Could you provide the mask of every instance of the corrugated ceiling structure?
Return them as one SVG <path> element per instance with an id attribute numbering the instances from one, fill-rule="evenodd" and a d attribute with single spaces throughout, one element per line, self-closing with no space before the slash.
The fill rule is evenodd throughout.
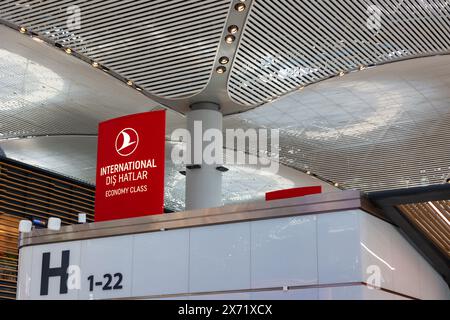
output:
<path id="1" fill-rule="evenodd" d="M 279 1 L 263 0 L 177 0 L 165 1 L 129 0 L 23 1 L 7 0 L 0 3 L 0 18 L 15 25 L 24 27 L 51 41 L 97 62 L 123 77 L 132 81 L 157 98 L 177 100 L 194 96 L 204 90 L 214 75 L 220 48 L 228 45 L 224 41 L 230 23 L 235 22 L 238 28 L 234 36 L 239 44 L 231 58 L 231 70 L 227 70 L 228 90 L 216 90 L 222 99 L 231 100 L 233 108 L 227 105 L 226 114 L 235 113 L 267 102 L 303 86 L 359 68 L 415 57 L 449 53 L 450 47 L 450 4 L 444 0 L 360 0 Z M 234 18 L 237 4 L 244 5 L 240 16 Z"/>
<path id="2" fill-rule="evenodd" d="M 230 4 L 229 0 L 169 0 L 134 0 L 108 1 L 99 0 L 57 1 L 48 1 L 3 1 L 0 5 L 0 17 L 15 24 L 26 27 L 58 44 L 69 48 L 94 60 L 124 77 L 133 81 L 150 92 L 161 97 L 172 98 L 179 98 L 193 95 L 201 91 L 208 83 Z M 80 26 L 76 26 L 77 18 L 70 19 L 79 13 Z"/>
<path id="3" fill-rule="evenodd" d="M 7 0 L 0 3 L 0 20 L 17 29 L 21 26 L 58 47 L 70 48 L 88 62 L 96 61 L 121 80 L 129 80 L 140 87 L 146 96 L 184 113 L 197 97 L 211 97 L 224 103 L 222 109 L 225 115 L 237 114 L 226 119 L 224 127 L 257 128 L 281 128 L 281 162 L 296 169 L 308 171 L 345 188 L 373 191 L 442 183 L 450 173 L 450 132 L 447 124 L 450 119 L 450 76 L 447 59 L 426 63 L 424 57 L 450 54 L 450 3 L 445 0 L 320 0 L 316 1 L 296 0 L 277 1 L 265 0 L 179 0 L 161 1 L 131 0 L 21 1 Z M 37 135 L 42 130 L 20 112 L 29 107 L 29 99 L 16 99 L 15 110 L 6 110 L 7 137 Z M 52 121 L 53 112 L 47 112 L 42 125 L 46 132 L 69 134 L 93 133 L 98 119 L 91 119 L 86 112 L 71 125 Z M 393 66 L 414 58 L 421 58 L 420 63 L 407 65 L 415 74 L 403 74 Z M 222 52 L 228 53 L 230 60 L 223 75 L 216 72 Z M 225 40 L 231 24 L 237 25 L 234 42 L 228 45 Z M 79 9 L 80 25 L 74 27 L 72 19 Z M 382 68 L 385 77 L 378 77 L 377 68 Z M 321 81 L 333 77 L 328 87 Z M 52 125 L 61 129 L 50 131 Z M 239 13 L 237 5 L 244 9 Z M 391 73 L 398 78 L 387 77 Z M 366 76 L 354 77 L 368 72 Z"/>
<path id="4" fill-rule="evenodd" d="M 240 104 L 257 105 L 268 101 L 298 88 L 336 75 L 342 72 L 417 56 L 448 53 L 450 49 L 450 4 L 446 0 L 436 1 L 348 0 L 338 0 L 307 1 L 289 0 L 285 1 L 257 0 L 252 7 L 229 80 L 229 91 L 233 100 Z"/>

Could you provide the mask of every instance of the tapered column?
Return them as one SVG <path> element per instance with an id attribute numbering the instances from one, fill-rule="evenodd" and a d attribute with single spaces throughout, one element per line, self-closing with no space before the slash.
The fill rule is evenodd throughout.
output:
<path id="1" fill-rule="evenodd" d="M 186 210 L 190 210 L 217 207 L 222 206 L 222 172 L 216 169 L 222 165 L 222 163 L 207 163 L 204 156 L 205 146 L 211 148 L 211 144 L 218 143 L 217 147 L 222 148 L 222 141 L 203 141 L 204 134 L 207 130 L 214 129 L 222 132 L 222 128 L 223 116 L 218 105 L 213 103 L 199 103 L 191 106 L 191 111 L 187 115 L 187 127 L 191 137 L 191 143 L 188 147 L 188 153 L 190 149 L 190 153 L 191 163 L 187 165 L 186 174 Z"/>

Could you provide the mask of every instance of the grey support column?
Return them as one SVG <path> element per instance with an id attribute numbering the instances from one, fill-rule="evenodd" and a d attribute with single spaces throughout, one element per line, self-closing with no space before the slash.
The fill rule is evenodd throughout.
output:
<path id="1" fill-rule="evenodd" d="M 217 207 L 222 206 L 222 172 L 216 169 L 223 163 L 206 164 L 204 158 L 198 156 L 203 154 L 206 146 L 211 144 L 211 142 L 204 143 L 202 138 L 205 131 L 209 129 L 216 129 L 222 131 L 223 116 L 218 105 L 213 103 L 198 103 L 191 106 L 191 111 L 187 115 L 187 128 L 191 135 L 191 145 L 189 149 L 191 150 L 191 164 L 187 166 L 186 173 L 186 210 L 190 210 Z M 222 140 L 218 146 L 222 147 Z"/>

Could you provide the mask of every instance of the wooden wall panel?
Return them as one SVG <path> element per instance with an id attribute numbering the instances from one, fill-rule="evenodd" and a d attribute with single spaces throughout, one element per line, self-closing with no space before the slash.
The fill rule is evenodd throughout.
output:
<path id="1" fill-rule="evenodd" d="M 407 217 L 413 224 L 425 234 L 428 239 L 434 243 L 446 256 L 450 258 L 450 203 L 449 199 L 444 201 L 432 201 L 424 203 L 419 203 L 399 205 L 397 206 L 401 213 Z"/>
<path id="2" fill-rule="evenodd" d="M 51 217 L 61 218 L 63 225 L 77 223 L 78 213 L 87 213 L 88 222 L 94 221 L 95 187 L 86 183 L 68 178 L 57 174 L 8 159 L 0 158 L 0 299 L 15 299 L 16 293 L 18 258 L 18 224 L 21 219 L 37 219 L 45 223 Z"/>

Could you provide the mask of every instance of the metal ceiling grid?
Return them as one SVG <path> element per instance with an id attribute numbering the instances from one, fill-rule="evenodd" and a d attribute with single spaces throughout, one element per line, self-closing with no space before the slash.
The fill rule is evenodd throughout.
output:
<path id="1" fill-rule="evenodd" d="M 81 107 L 69 109 L 73 104 L 67 98 L 67 94 L 62 92 L 63 85 L 59 82 L 55 82 L 52 78 L 55 74 L 42 66 L 26 59 L 18 59 L 16 54 L 0 50 L 0 96 L 0 111 L 1 115 L 0 128 L 0 139 L 45 135 L 86 134 L 96 134 L 98 122 L 91 117 L 84 117 L 80 115 Z M 50 85 L 57 83 L 60 90 L 54 89 Z M 17 69 L 18 75 L 10 74 Z"/>
<path id="2" fill-rule="evenodd" d="M 84 55 L 137 84 L 147 91 L 160 97 L 176 99 L 191 96 L 201 91 L 207 85 L 210 78 L 230 5 L 230 0 L 152 0 L 124 0 L 64 1 L 58 0 L 38 1 L 27 1 L 25 5 L 12 0 L 0 3 L 0 17 L 15 24 L 26 27 L 42 36 Z M 68 14 L 67 9 L 77 5 L 81 10 L 81 25 L 79 29 L 70 29 L 67 24 Z"/>
<path id="3" fill-rule="evenodd" d="M 96 135 L 99 122 L 111 118 L 122 116 L 129 113 L 145 112 L 154 109 L 158 104 L 101 71 L 95 69 L 81 61 L 68 57 L 65 53 L 53 49 L 44 43 L 34 41 L 28 37 L 20 35 L 13 30 L 0 25 L 0 31 L 1 39 L 5 41 L 0 42 L 0 140 L 33 136 L 58 135 Z M 183 118 L 174 112 L 169 112 L 168 121 L 172 126 L 173 120 Z"/>
<path id="4" fill-rule="evenodd" d="M 352 123 L 346 120 L 340 125 L 336 123 L 332 125 L 325 122 L 326 126 L 321 128 L 317 126 L 319 117 L 312 118 L 310 124 L 286 124 L 282 119 L 290 118 L 296 119 L 287 112 L 287 117 L 282 115 L 270 122 L 264 119 L 270 118 L 270 112 L 265 112 L 264 107 L 259 113 L 263 118 L 255 118 L 250 121 L 246 120 L 246 114 L 232 117 L 225 120 L 226 126 L 262 128 L 261 127 L 275 128 L 282 123 L 280 134 L 280 163 L 305 172 L 309 171 L 313 174 L 335 183 L 339 183 L 340 187 L 347 189 L 355 189 L 368 192 L 437 184 L 441 184 L 450 173 L 450 132 L 447 125 L 450 118 L 450 110 L 447 106 L 447 113 L 435 113 L 422 119 L 418 118 L 406 121 L 402 119 L 391 124 L 388 120 L 384 125 L 379 125 L 366 132 L 355 132 L 343 134 Z"/>
<path id="5" fill-rule="evenodd" d="M 236 104 L 227 113 L 239 112 L 268 101 L 298 88 L 359 67 L 379 64 L 415 57 L 450 53 L 450 5 L 445 0 L 415 1 L 410 0 L 338 1 L 284 1 L 256 0 L 251 2 L 249 19 L 239 35 L 240 45 L 229 76 L 228 91 L 224 88 L 214 93 L 233 98 Z M 338 182 L 345 188 L 357 188 L 368 191 L 388 189 L 442 182 L 441 177 L 450 172 L 448 154 L 449 133 L 447 129 L 449 100 L 444 95 L 440 113 L 432 113 L 437 99 L 421 107 L 418 103 L 425 91 L 448 92 L 448 80 L 442 88 L 432 87 L 417 91 L 405 90 L 398 79 L 389 86 L 383 86 L 361 96 L 343 94 L 343 101 L 331 94 L 329 100 L 307 96 L 308 88 L 283 105 L 283 99 L 275 101 L 274 110 L 260 109 L 226 120 L 226 126 L 283 128 L 281 162 L 298 169 L 311 171 L 327 179 Z M 187 96 L 198 93 L 208 86 L 215 63 L 214 56 L 223 41 L 222 36 L 231 1 L 128 1 L 61 1 L 1 1 L 0 18 L 22 25 L 107 66 L 117 73 L 132 80 L 149 92 L 172 99 L 168 101 L 174 105 L 179 101 L 188 101 Z M 16 132 L 18 127 L 25 132 L 48 132 L 40 127 L 62 119 L 52 119 L 53 107 L 40 115 L 9 112 L 10 137 L 27 135 Z M 66 30 L 67 6 L 77 4 L 83 11 L 82 29 Z M 366 25 L 368 5 L 376 5 L 382 9 L 382 28 L 371 32 Z M 371 99 L 394 113 L 393 119 L 370 104 Z M 73 133 L 79 132 L 68 125 L 79 125 L 78 121 L 67 118 L 65 129 Z M 372 77 L 357 83 L 359 91 L 366 86 L 374 86 Z M 373 118 L 370 131 L 364 133 L 364 128 Z M 7 85 L 9 80 L 0 73 L 0 81 Z M 398 101 L 395 92 L 400 91 L 404 101 Z M 415 75 L 418 82 L 425 82 L 417 71 Z M 86 107 L 82 114 L 88 118 L 90 110 Z M 93 118 L 91 130 L 98 119 Z"/>
<path id="6" fill-rule="evenodd" d="M 250 106 L 262 104 L 303 86 L 352 70 L 367 66 L 381 64 L 397 60 L 422 56 L 450 53 L 450 4 L 444 0 L 425 1 L 409 0 L 400 1 L 384 0 L 359 1 L 347 0 L 330 0 L 308 1 L 288 0 L 284 1 L 258 0 L 252 6 L 230 76 L 228 88 L 231 98 L 237 103 Z M 375 5 L 381 12 L 379 29 L 368 28 L 368 8 Z"/>
<path id="7" fill-rule="evenodd" d="M 450 131 L 447 124 L 450 119 L 450 93 L 448 89 L 450 74 L 449 56 L 441 56 L 404 61 L 351 74 L 316 84 L 245 113 L 225 118 L 225 127 L 260 128 L 280 129 L 280 162 L 293 168 L 316 175 L 334 183 L 345 189 L 356 189 L 368 192 L 440 184 L 450 175 Z"/>

